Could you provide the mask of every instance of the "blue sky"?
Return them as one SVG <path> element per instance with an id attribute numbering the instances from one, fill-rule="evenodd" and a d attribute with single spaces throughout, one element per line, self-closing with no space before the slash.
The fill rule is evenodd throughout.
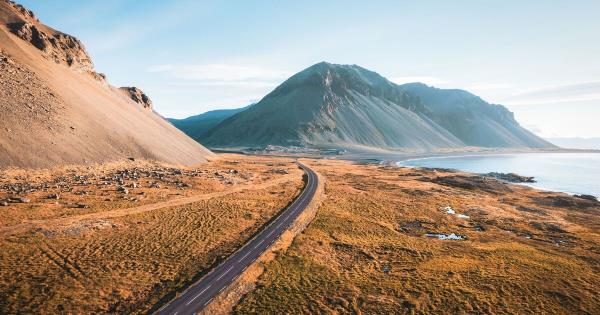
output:
<path id="1" fill-rule="evenodd" d="M 507 105 L 524 126 L 545 137 L 600 137 L 600 1 L 499 1 L 277 1 L 159 1 L 155 0 L 51 1 L 19 1 L 35 12 L 45 24 L 81 38 L 92 56 L 98 71 L 106 74 L 112 85 L 135 85 L 147 92 L 153 100 L 157 111 L 167 117 L 181 118 L 213 109 L 239 107 L 258 100 L 290 75 L 320 61 L 359 65 L 377 72 L 397 83 L 420 81 L 439 87 L 467 89 L 491 102 Z"/>

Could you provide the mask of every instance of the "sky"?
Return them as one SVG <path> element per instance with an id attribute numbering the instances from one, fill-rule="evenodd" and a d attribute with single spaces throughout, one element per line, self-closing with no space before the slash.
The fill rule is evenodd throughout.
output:
<path id="1" fill-rule="evenodd" d="M 507 106 L 523 126 L 544 137 L 600 137 L 600 0 L 555 1 L 551 0 L 516 1 L 512 0 L 410 1 L 315 1 L 261 1 L 124 0 L 48 1 L 22 0 L 17 1 L 35 12 L 43 23 L 81 39 L 94 60 L 97 71 L 106 74 L 110 83 L 117 86 L 138 86 L 150 96 L 157 111 L 165 117 L 182 118 L 214 109 L 242 107 L 259 100 L 291 75 L 321 61 L 344 64 L 356 64 L 379 73 L 396 83 L 421 82 L 441 88 L 458 88 L 467 90 L 490 102 Z"/>

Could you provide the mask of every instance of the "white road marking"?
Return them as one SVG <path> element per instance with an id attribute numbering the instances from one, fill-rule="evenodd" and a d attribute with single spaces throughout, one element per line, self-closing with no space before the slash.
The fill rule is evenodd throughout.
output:
<path id="1" fill-rule="evenodd" d="M 248 253 L 247 253 L 242 257 L 237 261 L 240 262 L 248 256 L 251 252 L 250 250 Z"/>
<path id="2" fill-rule="evenodd" d="M 264 238 L 262 241 L 261 239 L 261 243 L 260 241 L 257 245 L 254 246 L 255 249 L 259 246 L 264 242 Z"/>
<path id="3" fill-rule="evenodd" d="M 189 305 L 197 298 L 209 288 L 210 288 L 212 284 L 209 285 L 203 290 L 198 294 L 191 300 L 187 303 L 185 304 L 188 305 Z"/>
<path id="4" fill-rule="evenodd" d="M 232 265 L 227 271 L 222 274 L 216 279 L 218 281 L 219 280 L 229 272 L 233 267 Z"/>

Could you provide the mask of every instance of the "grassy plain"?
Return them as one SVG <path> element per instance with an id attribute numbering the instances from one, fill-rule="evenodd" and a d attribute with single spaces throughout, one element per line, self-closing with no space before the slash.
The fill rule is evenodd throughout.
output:
<path id="1" fill-rule="evenodd" d="M 238 248 L 296 196 L 302 187 L 302 172 L 288 159 L 262 158 L 224 155 L 218 160 L 195 168 L 183 169 L 148 163 L 125 163 L 85 168 L 70 168 L 48 171 L 11 170 L 0 173 L 0 200 L 30 199 L 22 203 L 11 202 L 8 206 L 0 206 L 0 314 L 24 313 L 54 314 L 59 313 L 87 314 L 98 313 L 144 313 L 150 311 L 162 299 L 170 297 L 203 274 L 214 264 Z"/>
<path id="2" fill-rule="evenodd" d="M 289 249 L 266 266 L 266 271 L 260 278 L 255 291 L 245 296 L 233 312 L 239 314 L 324 314 L 529 313 L 600 314 L 600 203 L 561 194 L 545 192 L 466 174 L 432 170 L 401 169 L 374 165 L 358 165 L 347 162 L 330 160 L 316 160 L 307 163 L 327 178 L 324 198 L 314 221 L 293 243 Z M 463 240 L 443 240 L 426 234 L 453 234 Z M 448 213 L 448 205 L 455 213 Z"/>

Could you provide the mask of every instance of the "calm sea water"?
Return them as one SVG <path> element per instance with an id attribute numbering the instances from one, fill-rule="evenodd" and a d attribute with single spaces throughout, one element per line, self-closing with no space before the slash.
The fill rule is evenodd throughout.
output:
<path id="1" fill-rule="evenodd" d="M 529 153 L 527 154 L 517 154 L 474 156 L 441 157 L 418 159 L 397 162 L 401 166 L 450 168 L 475 173 L 502 172 L 507 173 L 511 172 L 526 176 L 534 176 L 538 183 L 526 185 L 546 190 L 559 191 L 574 194 L 588 194 L 600 197 L 600 154 L 588 153 Z"/>

